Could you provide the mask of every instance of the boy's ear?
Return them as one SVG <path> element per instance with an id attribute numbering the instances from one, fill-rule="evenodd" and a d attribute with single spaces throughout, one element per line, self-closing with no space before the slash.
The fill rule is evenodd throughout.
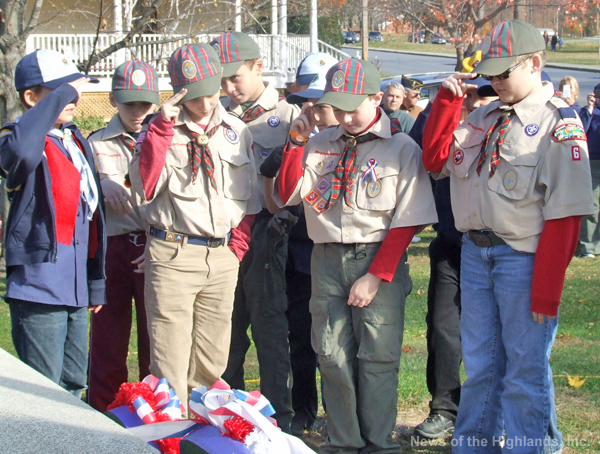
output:
<path id="1" fill-rule="evenodd" d="M 26 89 L 23 93 L 23 99 L 26 104 L 30 107 L 34 107 L 39 101 L 37 96 L 34 90 L 28 89 Z"/>
<path id="2" fill-rule="evenodd" d="M 113 92 L 110 92 L 109 95 L 109 100 L 112 107 L 117 108 L 117 103 Z"/>
<path id="3" fill-rule="evenodd" d="M 375 103 L 375 105 L 377 105 L 381 104 L 383 97 L 383 92 L 379 92 L 373 96 L 373 100 Z"/>
<path id="4" fill-rule="evenodd" d="M 260 58 L 256 60 L 254 64 L 254 67 L 257 73 L 257 75 L 261 76 L 265 68 L 264 61 L 261 59 L 263 58 Z"/>
<path id="5" fill-rule="evenodd" d="M 535 72 L 540 72 L 540 74 L 543 68 L 544 64 L 544 63 L 540 54 L 536 53 L 531 57 L 531 61 L 532 69 Z"/>

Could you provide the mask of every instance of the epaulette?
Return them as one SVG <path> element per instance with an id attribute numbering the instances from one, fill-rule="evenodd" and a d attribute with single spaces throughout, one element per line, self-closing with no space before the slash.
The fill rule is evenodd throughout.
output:
<path id="1" fill-rule="evenodd" d="M 93 131 L 87 136 L 87 139 L 91 138 L 91 136 L 99 132 L 104 130 L 105 129 L 107 128 L 100 128 L 100 129 Z"/>
<path id="2" fill-rule="evenodd" d="M 558 97 L 554 96 L 548 101 L 556 107 L 562 119 L 574 119 L 579 117 L 576 111 L 573 107 L 567 105 L 565 101 Z"/>
<path id="3" fill-rule="evenodd" d="M 397 119 L 395 118 L 390 120 L 391 129 L 391 133 L 392 135 L 396 135 L 398 133 L 403 132 L 402 127 L 401 129 L 400 121 Z"/>

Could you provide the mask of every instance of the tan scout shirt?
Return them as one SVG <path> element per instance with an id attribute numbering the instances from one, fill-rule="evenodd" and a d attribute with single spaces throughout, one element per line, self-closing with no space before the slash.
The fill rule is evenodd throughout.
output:
<path id="1" fill-rule="evenodd" d="M 141 199 L 132 188 L 125 188 L 125 177 L 128 172 L 129 166 L 134 153 L 126 146 L 121 138 L 123 134 L 128 135 L 122 123 L 118 114 L 112 118 L 107 127 L 92 134 L 88 139 L 92 149 L 96 166 L 101 179 L 108 179 L 117 183 L 129 192 L 132 200 L 132 211 L 128 214 L 120 214 L 114 211 L 109 203 L 106 204 L 106 216 L 107 236 L 114 236 L 146 229 L 143 214 L 145 207 L 141 204 Z"/>
<path id="2" fill-rule="evenodd" d="M 224 238 L 233 228 L 237 227 L 246 214 L 257 214 L 261 209 L 257 193 L 255 164 L 252 152 L 252 138 L 250 132 L 241 121 L 228 114 L 220 104 L 215 110 L 207 126 L 207 131 L 219 123 L 220 127 L 210 139 L 208 145 L 214 161 L 214 174 L 217 184 L 217 192 L 211 185 L 203 168 L 199 170 L 195 184 L 191 180 L 192 173 L 187 147 L 192 137 L 183 127 L 184 122 L 191 130 L 201 134 L 205 132 L 191 120 L 184 109 L 175 123 L 173 140 L 167 154 L 166 162 L 158 181 L 153 199 L 149 200 L 144 219 L 151 225 L 161 229 L 196 236 Z M 138 193 L 145 194 L 139 168 L 139 144 L 130 167 L 130 176 L 132 184 Z M 149 127 L 145 126 L 142 133 Z"/>
<path id="3" fill-rule="evenodd" d="M 582 128 L 580 118 L 562 118 L 559 108 L 568 107 L 564 101 L 553 97 L 554 91 L 552 84 L 545 84 L 542 88 L 515 105 L 500 153 L 500 162 L 493 177 L 489 179 L 489 165 L 494 144 L 498 135 L 497 129 L 491 136 L 487 149 L 487 156 L 479 177 L 476 170 L 480 149 L 488 129 L 509 106 L 498 101 L 474 110 L 454 133 L 454 141 L 443 174 L 451 174 L 451 198 L 456 227 L 459 231 L 490 229 L 516 250 L 533 253 L 536 249 L 545 220 L 556 219 L 577 215 L 593 214 L 593 207 L 590 170 L 586 140 L 555 140 L 552 132 L 569 124 Z"/>
<path id="4" fill-rule="evenodd" d="M 254 154 L 258 176 L 258 184 L 260 201 L 263 208 L 266 208 L 266 203 L 264 197 L 262 175 L 260 175 L 260 168 L 262 164 L 275 148 L 285 146 L 289 134 L 291 123 L 299 114 L 299 110 L 297 106 L 289 104 L 286 100 L 279 101 L 279 94 L 275 88 L 268 84 L 265 89 L 250 109 L 258 105 L 264 108 L 267 112 L 262 115 L 257 119 L 246 124 L 251 132 L 254 143 Z M 229 112 L 236 117 L 242 117 L 242 107 L 238 106 Z M 222 101 L 227 109 L 230 100 L 227 99 Z"/>
<path id="5" fill-rule="evenodd" d="M 369 243 L 383 241 L 389 229 L 410 226 L 422 226 L 438 222 L 432 190 L 428 174 L 423 166 L 420 147 L 407 135 L 401 132 L 392 137 L 389 118 L 382 112 L 381 118 L 368 130 L 382 138 L 358 145 L 356 159 L 356 173 L 352 201 L 353 208 L 348 208 L 342 195 L 329 210 L 320 214 L 312 207 L 319 201 L 311 204 L 304 198 L 314 189 L 319 193 L 330 184 L 331 178 L 345 147 L 345 130 L 340 126 L 327 129 L 313 136 L 305 146 L 303 176 L 286 205 L 291 206 L 303 202 L 309 236 L 316 243 Z M 377 193 L 368 188 L 373 180 L 369 177 L 362 181 L 371 159 L 376 161 L 375 171 L 381 190 Z"/>

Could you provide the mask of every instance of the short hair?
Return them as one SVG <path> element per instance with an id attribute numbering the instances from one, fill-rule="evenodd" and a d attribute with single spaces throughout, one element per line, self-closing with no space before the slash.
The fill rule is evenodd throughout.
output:
<path id="1" fill-rule="evenodd" d="M 566 76 L 560 81 L 559 86 L 559 91 L 562 91 L 564 85 L 570 85 L 571 89 L 571 93 L 574 95 L 574 99 L 577 100 L 580 89 L 577 81 L 574 77 L 570 76 Z"/>
<path id="2" fill-rule="evenodd" d="M 255 63 L 260 59 L 257 58 L 255 59 L 245 60 L 244 63 L 249 69 L 251 69 L 253 68 Z"/>
<path id="3" fill-rule="evenodd" d="M 539 55 L 540 59 L 541 59 L 542 67 L 544 67 L 546 62 L 546 51 L 544 50 L 534 52 L 518 56 L 515 62 L 516 63 L 520 63 L 528 59 L 533 57 L 535 55 Z"/>
<path id="4" fill-rule="evenodd" d="M 32 91 L 36 96 L 41 92 L 43 88 L 41 85 L 25 88 L 18 90 L 18 93 L 20 101 L 24 109 L 27 110 L 33 107 L 27 103 L 24 97 L 24 93 L 28 90 Z"/>
<path id="5" fill-rule="evenodd" d="M 393 88 L 402 91 L 403 95 L 405 94 L 405 87 L 400 83 L 395 81 L 391 81 L 386 87 L 385 86 L 384 93 L 387 93 L 389 90 L 389 88 Z"/>

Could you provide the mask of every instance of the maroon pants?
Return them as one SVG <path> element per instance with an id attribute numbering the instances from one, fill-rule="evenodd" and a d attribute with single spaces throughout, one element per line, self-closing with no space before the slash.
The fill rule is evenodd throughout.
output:
<path id="1" fill-rule="evenodd" d="M 146 238 L 145 232 L 138 231 L 108 238 L 106 260 L 106 290 L 107 304 L 96 314 L 92 314 L 90 339 L 88 404 L 103 413 L 112 401 L 121 384 L 128 381 L 127 358 L 132 322 L 133 298 L 135 302 L 137 321 L 139 377 L 141 381 L 149 372 L 149 341 L 144 303 L 144 274 L 133 273 L 137 266 L 130 263 L 144 253 Z"/>

